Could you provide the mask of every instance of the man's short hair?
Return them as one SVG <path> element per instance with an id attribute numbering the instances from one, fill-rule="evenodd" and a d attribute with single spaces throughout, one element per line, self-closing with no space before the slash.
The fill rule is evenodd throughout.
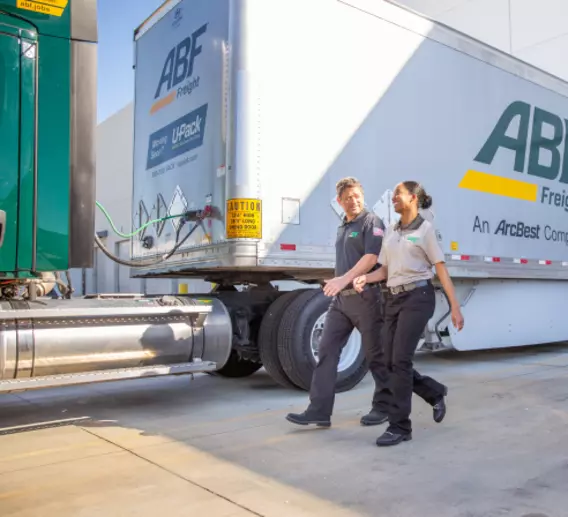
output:
<path id="1" fill-rule="evenodd" d="M 363 188 L 360 182 L 356 178 L 352 177 L 347 177 L 342 179 L 337 182 L 336 187 L 337 197 L 341 198 L 344 191 L 349 188 L 353 188 L 358 187 L 363 193 Z"/>

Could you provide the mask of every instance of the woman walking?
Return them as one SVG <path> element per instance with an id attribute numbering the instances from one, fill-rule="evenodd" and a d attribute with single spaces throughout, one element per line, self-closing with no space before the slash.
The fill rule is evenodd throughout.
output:
<path id="1" fill-rule="evenodd" d="M 356 290 L 361 292 L 366 284 L 387 280 L 388 291 L 382 340 L 389 373 L 388 387 L 391 393 L 391 402 L 389 410 L 389 425 L 384 434 L 377 439 L 377 446 L 395 445 L 412 438 L 412 430 L 410 417 L 413 388 L 426 400 L 432 401 L 436 421 L 441 421 L 445 412 L 445 405 L 436 419 L 436 408 L 437 402 L 443 405 L 443 398 L 447 392 L 446 387 L 431 378 L 419 374 L 413 368 L 413 357 L 424 328 L 435 311 L 435 291 L 432 284 L 433 266 L 450 302 L 452 324 L 460 331 L 463 327 L 464 321 L 445 262 L 445 258 L 436 237 L 434 227 L 419 214 L 419 208 L 426 209 L 432 205 L 432 199 L 416 181 L 406 181 L 396 186 L 392 199 L 395 211 L 400 215 L 400 221 L 390 228 L 383 242 L 379 258 L 380 270 L 358 277 L 353 283 Z"/>

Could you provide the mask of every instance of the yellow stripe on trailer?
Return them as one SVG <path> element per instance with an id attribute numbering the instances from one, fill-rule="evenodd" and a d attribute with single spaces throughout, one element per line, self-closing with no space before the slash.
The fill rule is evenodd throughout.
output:
<path id="1" fill-rule="evenodd" d="M 538 189 L 538 185 L 526 182 L 472 170 L 466 172 L 459 185 L 460 188 L 496 195 L 504 196 L 533 202 L 537 202 Z"/>

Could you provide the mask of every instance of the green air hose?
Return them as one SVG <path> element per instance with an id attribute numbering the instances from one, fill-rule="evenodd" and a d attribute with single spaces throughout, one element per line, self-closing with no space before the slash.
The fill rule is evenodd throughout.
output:
<path id="1" fill-rule="evenodd" d="M 109 251 L 95 232 L 94 239 L 96 244 L 107 257 L 119 264 L 129 267 L 139 267 L 141 268 L 154 266 L 163 263 L 177 252 L 180 248 L 190 237 L 197 228 L 203 225 L 203 220 L 205 213 L 199 212 L 194 225 L 184 237 L 180 241 L 181 231 L 187 222 L 186 213 L 177 215 L 172 215 L 150 221 L 131 233 L 127 234 L 120 232 L 116 227 L 104 207 L 99 202 L 95 202 L 105 216 L 116 234 L 124 238 L 128 238 L 137 234 L 150 225 L 154 223 L 176 218 L 182 218 L 177 228 L 174 247 L 164 255 L 156 259 L 152 259 L 139 261 L 135 260 L 126 260 L 116 256 Z"/>
<path id="2" fill-rule="evenodd" d="M 123 233 L 117 229 L 115 225 L 110 216 L 102 204 L 97 201 L 96 204 L 105 216 L 113 231 L 119 236 L 125 238 L 129 238 L 135 236 L 149 226 L 156 223 L 171 219 L 179 218 L 184 216 L 184 214 L 172 215 L 156 219 L 149 221 L 134 231 L 130 233 Z"/>

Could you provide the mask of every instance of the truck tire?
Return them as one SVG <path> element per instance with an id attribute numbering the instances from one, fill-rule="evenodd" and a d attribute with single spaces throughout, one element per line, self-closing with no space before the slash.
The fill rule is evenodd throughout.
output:
<path id="1" fill-rule="evenodd" d="M 278 352 L 280 361 L 286 374 L 292 382 L 302 389 L 309 390 L 313 373 L 317 360 L 312 349 L 312 341 L 316 324 L 320 328 L 330 303 L 330 299 L 324 295 L 322 291 L 318 289 L 305 292 L 293 299 L 282 317 L 278 332 Z M 338 369 L 338 374 L 336 384 L 336 393 L 347 391 L 356 386 L 366 375 L 368 368 L 360 338 L 360 334 L 355 330 L 348 345 L 344 349 L 343 353 L 348 352 L 344 361 L 343 354 Z"/>
<path id="2" fill-rule="evenodd" d="M 289 305 L 300 295 L 307 290 L 299 289 L 282 294 L 271 304 L 263 317 L 259 333 L 258 343 L 261 360 L 265 369 L 272 379 L 283 387 L 298 389 L 298 386 L 290 380 L 281 363 L 278 352 L 278 332 L 281 320 Z"/>
<path id="3" fill-rule="evenodd" d="M 212 374 L 230 378 L 240 378 L 247 377 L 253 374 L 262 367 L 261 363 L 251 361 L 240 358 L 235 350 L 232 350 L 229 358 L 226 364 L 220 369 Z"/>

